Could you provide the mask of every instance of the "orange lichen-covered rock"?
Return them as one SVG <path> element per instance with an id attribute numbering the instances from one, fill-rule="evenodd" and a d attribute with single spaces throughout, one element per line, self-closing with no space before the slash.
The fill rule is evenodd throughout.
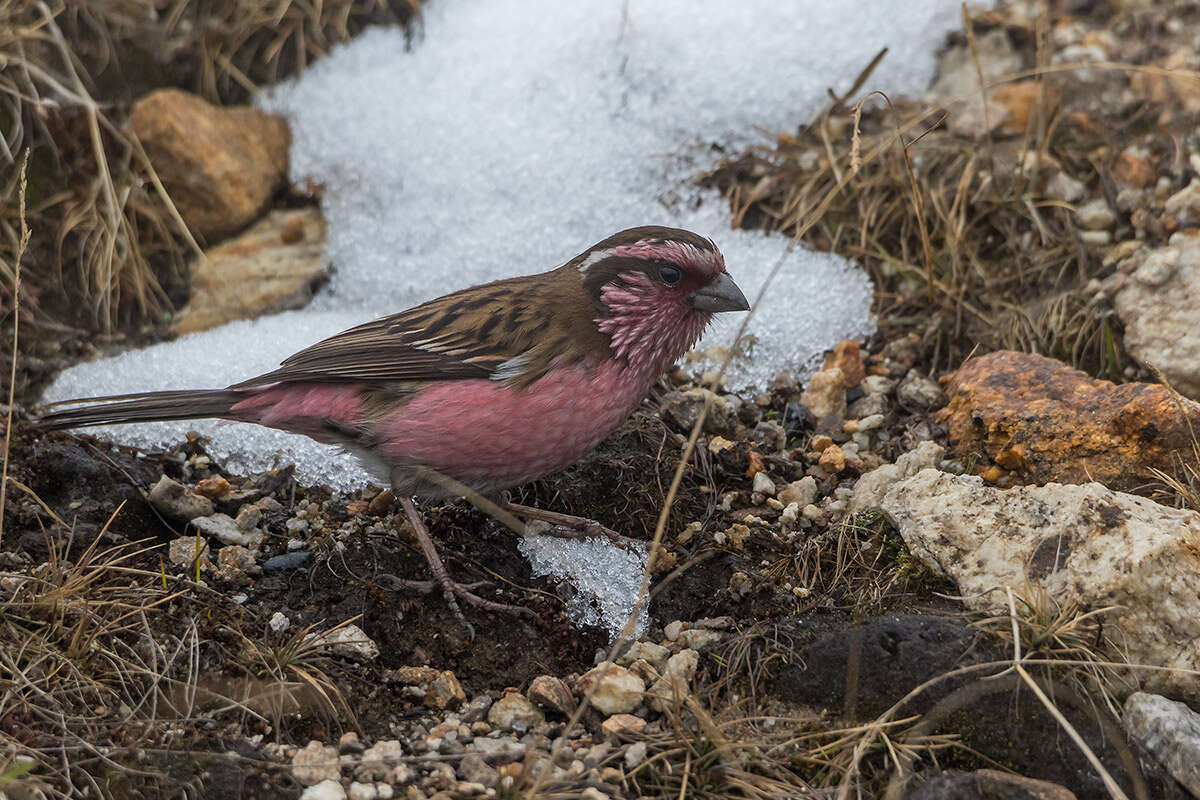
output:
<path id="1" fill-rule="evenodd" d="M 1016 483 L 1084 483 L 1095 480 L 1112 488 L 1129 489 L 1145 482 L 1150 468 L 1173 469 L 1178 457 L 1193 458 L 1192 430 L 1200 431 L 1200 404 L 1178 397 L 1161 385 L 1145 383 L 1116 384 L 1091 377 L 1056 360 L 1040 356 L 1003 350 L 967 361 L 944 381 L 950 401 L 936 418 L 947 427 L 951 443 L 960 459 L 973 460 L 982 474 L 994 466 L 1011 471 L 1004 477 Z"/>

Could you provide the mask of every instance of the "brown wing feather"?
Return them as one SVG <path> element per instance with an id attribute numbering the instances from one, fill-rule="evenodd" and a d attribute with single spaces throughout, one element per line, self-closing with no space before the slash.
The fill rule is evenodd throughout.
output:
<path id="1" fill-rule="evenodd" d="M 580 327 L 567 310 L 575 303 L 571 295 L 581 293 L 577 272 L 560 269 L 549 273 L 502 280 L 456 292 L 396 314 L 377 319 L 335 335 L 289 357 L 276 370 L 235 385 L 231 389 L 246 389 L 277 382 L 416 381 L 495 377 L 524 385 L 543 374 L 553 360 L 571 346 L 571 335 L 557 335 Z M 514 358 L 524 366 L 514 375 Z M 591 309 L 584 306 L 584 319 L 592 317 Z"/>

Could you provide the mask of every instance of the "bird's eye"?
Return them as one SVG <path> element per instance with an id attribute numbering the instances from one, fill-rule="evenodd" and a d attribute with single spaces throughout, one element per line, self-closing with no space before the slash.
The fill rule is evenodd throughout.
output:
<path id="1" fill-rule="evenodd" d="M 675 286 L 679 284 L 682 278 L 682 271 L 676 267 L 667 265 L 661 267 L 659 271 L 660 280 L 668 286 Z"/>

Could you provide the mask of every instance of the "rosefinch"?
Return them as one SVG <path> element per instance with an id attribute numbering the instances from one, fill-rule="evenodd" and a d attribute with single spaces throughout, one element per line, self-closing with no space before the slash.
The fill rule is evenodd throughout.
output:
<path id="1" fill-rule="evenodd" d="M 462 619 L 455 597 L 491 609 L 509 608 L 478 597 L 451 581 L 409 497 L 439 497 L 449 492 L 436 476 L 445 475 L 481 494 L 492 494 L 565 468 L 595 447 L 630 415 L 664 370 L 695 343 L 715 312 L 748 310 L 747 300 L 725 270 L 723 257 L 712 241 L 685 230 L 651 226 L 624 230 L 596 244 L 558 268 L 541 274 L 506 279 L 462 290 L 340 333 L 286 359 L 278 369 L 224 389 L 169 391 L 92 399 L 92 405 L 53 411 L 41 419 L 47 428 L 214 417 L 249 422 L 303 434 L 324 443 L 342 445 L 359 457 L 371 472 L 386 477 L 402 503 L 433 572 L 455 614 Z M 577 519 L 515 506 L 519 514 L 559 523 Z"/>

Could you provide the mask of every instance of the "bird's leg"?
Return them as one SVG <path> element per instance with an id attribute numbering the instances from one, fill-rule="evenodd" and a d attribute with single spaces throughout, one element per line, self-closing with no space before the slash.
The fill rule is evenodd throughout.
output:
<path id="1" fill-rule="evenodd" d="M 602 536 L 619 546 L 628 547 L 642 544 L 635 540 L 617 533 L 593 520 L 504 501 L 502 507 L 516 516 L 548 523 L 551 527 L 543 533 L 564 538 L 584 538 Z"/>
<path id="2" fill-rule="evenodd" d="M 458 600 L 462 600 L 470 605 L 486 610 L 512 614 L 534 616 L 533 611 L 525 607 L 500 603 L 482 598 L 472 593 L 469 589 L 476 588 L 479 584 L 458 584 L 451 579 L 421 518 L 420 514 L 411 498 L 401 494 L 400 502 L 432 572 L 433 581 L 405 581 L 396 579 L 400 584 L 408 588 L 427 593 L 439 587 L 456 618 L 473 633 L 473 629 L 463 616 Z"/>

